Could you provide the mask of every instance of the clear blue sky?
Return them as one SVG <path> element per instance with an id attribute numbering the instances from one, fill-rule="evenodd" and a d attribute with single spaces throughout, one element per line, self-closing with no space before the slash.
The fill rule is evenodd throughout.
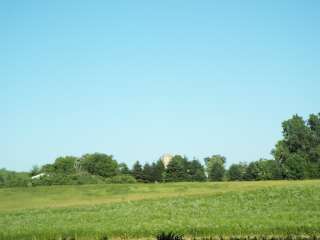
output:
<path id="1" fill-rule="evenodd" d="M 281 122 L 296 113 L 305 117 L 320 110 L 320 1 L 315 0 L 234 1 L 188 1 L 184 0 L 144 1 L 78 1 L 31 1 L 6 0 L 0 2 L 0 167 L 16 170 L 29 170 L 32 165 L 53 162 L 56 157 L 62 155 L 79 155 L 90 152 L 103 152 L 114 155 L 117 160 L 132 164 L 136 159 L 146 163 L 156 160 L 164 153 L 184 153 L 190 158 L 201 158 L 213 154 L 226 155 L 229 166 L 233 162 L 257 160 L 261 157 L 270 157 L 270 151 L 281 136 Z"/>

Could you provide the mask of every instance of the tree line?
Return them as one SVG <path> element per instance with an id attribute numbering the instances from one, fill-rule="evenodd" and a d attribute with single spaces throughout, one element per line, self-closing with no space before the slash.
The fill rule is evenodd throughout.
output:
<path id="1" fill-rule="evenodd" d="M 101 153 L 86 154 L 80 157 L 70 156 L 59 157 L 51 164 L 47 164 L 40 167 L 35 166 L 29 173 L 20 173 L 0 169 L 0 186 L 4 187 L 17 186 L 73 184 L 108 183 L 129 183 L 142 182 L 146 183 L 163 182 L 210 181 L 239 181 L 287 179 L 309 179 L 320 178 L 320 114 L 311 114 L 306 121 L 301 116 L 295 115 L 282 123 L 283 133 L 283 138 L 277 143 L 272 151 L 273 159 L 262 159 L 248 163 L 242 162 L 232 165 L 226 169 L 226 157 L 219 155 L 214 155 L 204 158 L 204 165 L 197 159 L 189 160 L 186 156 L 174 155 L 166 167 L 160 159 L 152 163 L 142 164 L 137 160 L 130 169 L 125 163 L 118 163 L 112 155 Z"/>

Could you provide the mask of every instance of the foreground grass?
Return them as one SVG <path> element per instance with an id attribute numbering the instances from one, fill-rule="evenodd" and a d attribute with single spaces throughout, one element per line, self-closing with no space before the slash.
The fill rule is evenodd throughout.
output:
<path id="1" fill-rule="evenodd" d="M 50 239 L 63 235 L 77 236 L 78 239 L 97 239 L 106 234 L 110 237 L 125 238 L 147 238 L 153 236 L 162 231 L 173 231 L 190 236 L 273 235 L 304 234 L 311 235 L 320 233 L 320 181 L 271 181 L 267 182 L 205 183 L 150 184 L 120 185 L 65 186 L 9 189 L 0 189 L 0 239 Z"/>

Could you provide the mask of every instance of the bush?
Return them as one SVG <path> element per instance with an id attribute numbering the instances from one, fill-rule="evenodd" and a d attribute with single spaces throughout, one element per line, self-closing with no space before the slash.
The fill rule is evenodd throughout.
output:
<path id="1" fill-rule="evenodd" d="M 30 183 L 29 174 L 27 173 L 20 173 L 12 171 L 9 171 L 5 169 L 0 169 L 0 187 L 23 187 L 28 186 L 29 181 Z"/>
<path id="2" fill-rule="evenodd" d="M 119 183 L 117 184 L 124 183 L 136 183 L 137 181 L 133 176 L 129 175 L 119 175 L 109 178 L 107 178 L 106 181 L 108 183 Z"/>
<path id="3" fill-rule="evenodd" d="M 66 175 L 60 174 L 51 174 L 49 175 L 43 176 L 37 179 L 33 179 L 31 180 L 32 186 L 51 185 L 76 185 L 91 184 L 95 184 L 104 183 L 105 182 L 103 177 L 93 175 L 85 174 Z"/>

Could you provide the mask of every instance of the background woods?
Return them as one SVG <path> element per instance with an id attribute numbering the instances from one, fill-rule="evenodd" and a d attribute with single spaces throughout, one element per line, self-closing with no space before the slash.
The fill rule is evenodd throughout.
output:
<path id="1" fill-rule="evenodd" d="M 111 155 L 100 153 L 91 153 L 85 154 L 81 157 L 69 156 L 58 157 L 52 164 L 46 164 L 40 167 L 34 166 L 30 172 L 17 172 L 0 169 L 0 186 L 3 187 L 70 184 L 124 183 L 130 183 L 141 182 L 145 183 L 166 182 L 213 181 L 275 180 L 278 179 L 311 179 L 320 178 L 320 114 L 311 114 L 308 119 L 304 120 L 301 116 L 295 115 L 282 123 L 283 134 L 283 138 L 276 143 L 275 147 L 271 152 L 274 158 L 272 159 L 260 159 L 249 163 L 243 162 L 231 164 L 229 168 L 225 166 L 227 161 L 226 157 L 219 155 L 214 155 L 204 158 L 204 165 L 197 159 L 190 160 L 185 156 L 178 155 L 170 156 L 170 161 L 164 161 L 161 158 L 155 162 L 142 164 L 137 160 L 130 169 L 126 163 L 120 163 Z"/>

